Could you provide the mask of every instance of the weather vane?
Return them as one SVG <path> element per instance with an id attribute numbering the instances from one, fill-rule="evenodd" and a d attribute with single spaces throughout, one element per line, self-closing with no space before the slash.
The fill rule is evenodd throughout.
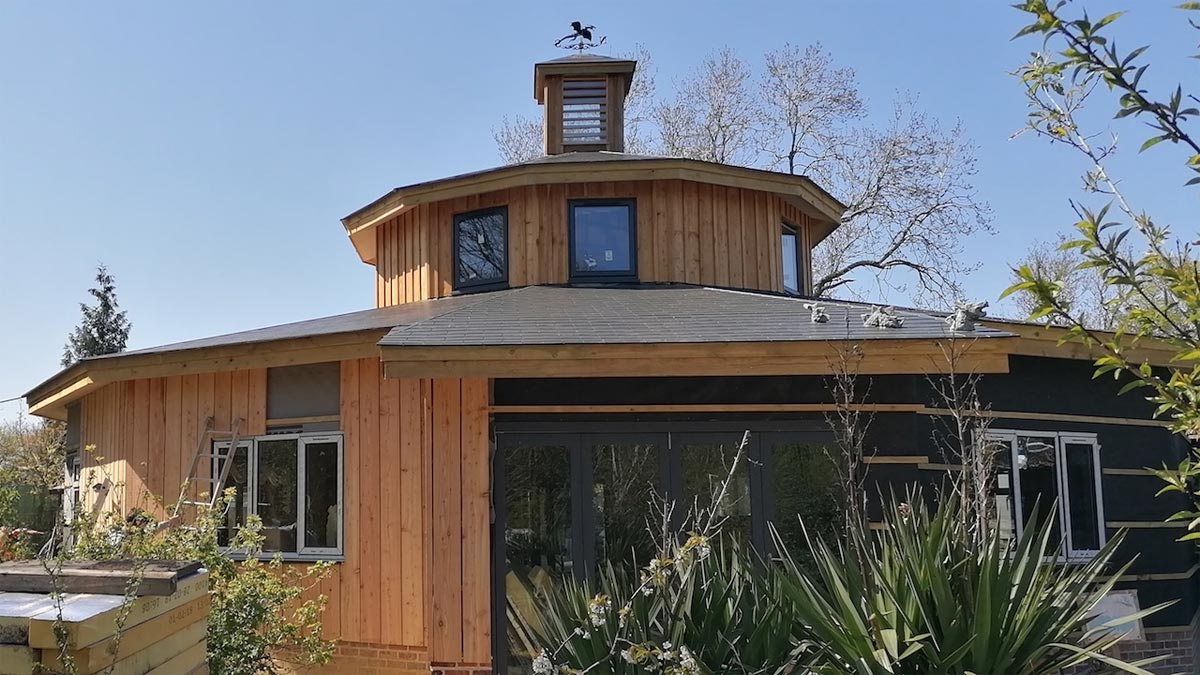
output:
<path id="1" fill-rule="evenodd" d="M 571 27 L 573 32 L 557 40 L 554 44 L 557 48 L 576 50 L 580 53 L 588 49 L 594 48 L 604 44 L 606 41 L 606 36 L 600 36 L 597 40 L 593 40 L 593 31 L 596 27 L 591 25 L 585 26 L 579 21 L 573 21 Z"/>

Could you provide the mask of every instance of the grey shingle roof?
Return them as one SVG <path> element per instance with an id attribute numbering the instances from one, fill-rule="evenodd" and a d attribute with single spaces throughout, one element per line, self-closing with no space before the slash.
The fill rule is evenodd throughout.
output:
<path id="1" fill-rule="evenodd" d="M 972 333 L 951 333 L 941 317 L 912 310 L 896 310 L 905 320 L 902 328 L 865 328 L 861 317 L 871 306 L 844 302 L 821 302 L 831 319 L 826 323 L 813 323 L 804 304 L 812 301 L 777 295 L 681 285 L 660 285 L 619 288 L 536 286 L 485 294 L 484 299 L 418 322 L 396 326 L 378 343 L 383 347 L 444 346 L 763 342 L 892 339 L 931 339 L 955 336 L 983 338 L 1006 337 L 1012 334 L 980 326 Z"/>
<path id="2" fill-rule="evenodd" d="M 485 295 L 472 295 L 445 298 L 384 308 L 372 309 L 210 337 L 85 359 L 89 361 L 117 358 L 134 355 L 179 351 L 343 333 L 349 333 L 374 329 L 383 330 L 405 326 L 434 318 L 443 314 L 486 299 Z"/>

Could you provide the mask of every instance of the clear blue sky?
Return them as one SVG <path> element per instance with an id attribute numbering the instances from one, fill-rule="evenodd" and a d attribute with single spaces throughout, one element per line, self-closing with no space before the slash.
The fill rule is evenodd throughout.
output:
<path id="1" fill-rule="evenodd" d="M 76 322 L 97 262 L 105 262 L 117 278 L 120 301 L 133 320 L 132 348 L 367 308 L 373 304 L 373 270 L 359 262 L 337 219 L 392 187 L 497 164 L 491 129 L 505 113 L 536 114 L 531 88 L 532 63 L 561 55 L 549 45 L 573 18 L 595 23 L 618 52 L 643 42 L 655 57 L 660 91 L 717 45 L 729 45 L 755 63 L 766 48 L 821 41 L 839 64 L 853 66 L 871 106 L 885 109 L 899 89 L 918 93 L 922 105 L 948 123 L 960 118 L 979 148 L 979 191 L 994 207 L 997 235 L 967 246 L 985 268 L 967 283 L 974 296 L 993 300 L 1007 283 L 1007 263 L 1020 256 L 1031 239 L 1051 237 L 1071 221 L 1065 198 L 1077 194 L 1079 161 L 1034 139 L 1006 140 L 1022 124 L 1024 105 L 1018 85 L 1007 75 L 1035 44 L 1008 41 L 1022 20 L 1009 1 L 691 2 L 219 2 L 0 2 L 0 399 L 16 396 L 56 371 L 65 336 Z M 1197 40 L 1171 2 L 1087 2 L 1094 14 L 1132 6 L 1136 11 L 1121 29 L 1128 46 L 1154 41 L 1160 81 L 1195 81 L 1197 62 L 1181 58 Z M 1195 205 L 1178 203 L 1182 176 L 1168 157 L 1158 157 L 1129 177 L 1130 190 L 1181 220 Z M 1128 129 L 1126 144 L 1131 153 L 1143 134 Z M 17 414 L 18 405 L 0 405 L 0 419 Z"/>

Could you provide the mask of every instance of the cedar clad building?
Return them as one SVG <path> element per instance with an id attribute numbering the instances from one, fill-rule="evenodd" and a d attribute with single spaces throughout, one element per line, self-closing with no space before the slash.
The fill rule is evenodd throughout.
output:
<path id="1" fill-rule="evenodd" d="M 1057 346 L 1058 330 L 993 320 L 959 331 L 940 313 L 897 309 L 879 325 L 865 325 L 870 306 L 830 300 L 810 308 L 811 262 L 842 217 L 843 206 L 809 178 L 678 158 L 623 153 L 623 101 L 636 70 L 632 61 L 580 54 L 536 65 L 534 94 L 545 110 L 545 156 L 529 162 L 397 188 L 342 219 L 357 256 L 376 269 L 375 309 L 84 360 L 39 385 L 26 396 L 34 414 L 66 421 L 76 459 L 77 509 L 131 508 L 146 491 L 172 501 L 189 475 L 238 488 L 229 527 L 256 513 L 265 525 L 269 549 L 294 562 L 335 560 L 334 572 L 318 590 L 330 598 L 323 625 L 340 644 L 331 673 L 523 672 L 529 668 L 534 595 L 555 577 L 587 577 L 599 564 L 645 550 L 644 505 L 650 490 L 689 502 L 704 495 L 745 430 L 751 430 L 750 462 L 736 480 L 737 496 L 721 506 L 734 536 L 763 549 L 771 522 L 785 539 L 798 537 L 796 513 L 817 519 L 829 505 L 833 477 L 820 460 L 833 437 L 826 416 L 835 406 L 826 382 L 839 355 L 856 346 L 859 377 L 870 378 L 869 481 L 879 485 L 934 484 L 959 467 L 937 450 L 932 431 L 945 414 L 927 378 L 948 372 L 947 344 L 961 351 L 954 370 L 979 373 L 991 440 L 1000 448 L 996 499 L 1004 526 L 1019 531 L 1033 503 L 1059 500 L 1055 518 L 1067 558 L 1086 558 L 1122 527 L 1131 531 L 1120 557 L 1139 556 L 1121 585 L 1144 607 L 1175 597 L 1181 601 L 1144 621 L 1141 635 L 1122 644 L 1126 654 L 1168 652 L 1165 670 L 1191 669 L 1197 605 L 1197 552 L 1161 521 L 1180 505 L 1154 495 L 1160 485 L 1144 468 L 1180 460 L 1188 447 L 1152 417 L 1151 405 L 1092 378 L 1091 354 L 1078 345 Z M 1171 354 L 1145 348 L 1140 357 L 1165 366 Z M 191 466 L 199 446 L 217 457 Z M 236 442 L 211 432 L 237 430 Z"/>

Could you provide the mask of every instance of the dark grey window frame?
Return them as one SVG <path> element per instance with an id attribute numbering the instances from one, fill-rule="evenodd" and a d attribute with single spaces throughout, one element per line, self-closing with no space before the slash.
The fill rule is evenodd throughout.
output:
<path id="1" fill-rule="evenodd" d="M 466 293 L 500 289 L 508 287 L 509 271 L 509 227 L 508 206 L 503 206 L 484 208 L 456 214 L 453 216 L 452 245 L 452 265 L 453 293 Z M 459 277 L 460 247 L 460 225 L 465 220 L 495 214 L 502 216 L 504 234 L 503 251 L 502 278 L 498 280 L 492 280 L 473 282 L 460 282 Z"/>
<path id="2" fill-rule="evenodd" d="M 634 282 L 638 281 L 637 218 L 637 208 L 636 199 L 630 198 L 580 199 L 568 200 L 568 272 L 570 281 L 583 281 Z M 575 209 L 580 206 L 623 206 L 628 208 L 629 221 L 628 226 L 629 237 L 630 269 L 625 271 L 578 272 L 576 265 L 576 238 Z"/>
<path id="3" fill-rule="evenodd" d="M 832 442 L 832 433 L 818 422 L 800 420 L 722 421 L 695 422 L 682 420 L 660 421 L 626 420 L 601 420 L 578 422 L 526 419 L 498 420 L 492 461 L 493 524 L 491 533 L 493 672 L 503 673 L 508 665 L 507 616 L 505 529 L 507 524 L 504 455 L 510 440 L 543 439 L 568 448 L 570 465 L 571 521 L 572 535 L 571 546 L 572 574 L 577 581 L 586 581 L 596 565 L 596 540 L 594 503 L 590 499 L 593 475 L 591 454 L 585 441 L 600 437 L 616 441 L 634 439 L 641 443 L 656 438 L 663 442 L 658 479 L 659 488 L 671 498 L 682 496 L 681 449 L 674 437 L 696 440 L 708 436 L 722 443 L 739 440 L 746 428 L 751 430 L 746 459 L 750 483 L 751 543 L 757 551 L 769 557 L 773 548 L 770 542 L 770 525 L 774 516 L 769 453 L 762 443 L 783 434 L 800 434 L 821 442 Z M 685 514 L 676 512 L 675 517 L 681 521 Z"/>
<path id="4" fill-rule="evenodd" d="M 780 231 L 781 243 L 783 236 L 790 234 L 795 237 L 796 244 L 795 248 L 796 252 L 795 257 L 797 290 L 793 293 L 784 288 L 784 292 L 790 295 L 803 296 L 808 292 L 807 287 L 804 262 L 805 256 L 803 249 L 803 237 L 800 227 L 786 221 L 782 221 Z M 781 261 L 786 265 L 786 260 Z M 781 278 L 781 289 L 783 284 Z"/>

